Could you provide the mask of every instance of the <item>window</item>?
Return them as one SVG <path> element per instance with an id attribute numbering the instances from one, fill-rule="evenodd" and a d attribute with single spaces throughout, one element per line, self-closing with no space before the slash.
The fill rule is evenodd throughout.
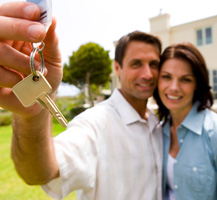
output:
<path id="1" fill-rule="evenodd" d="M 212 73 L 213 77 L 213 89 L 212 87 L 213 91 L 213 94 L 215 99 L 217 99 L 217 70 L 213 70 L 213 75 Z"/>
<path id="2" fill-rule="evenodd" d="M 212 42 L 212 31 L 211 27 L 207 28 L 205 30 L 206 41 L 206 44 L 211 44 Z"/>
<path id="3" fill-rule="evenodd" d="M 202 41 L 202 30 L 197 30 L 197 45 L 200 46 L 203 44 Z"/>
<path id="4" fill-rule="evenodd" d="M 208 27 L 204 28 L 196 30 L 197 46 L 207 45 L 208 44 L 212 44 L 213 40 L 212 42 L 212 27 Z"/>

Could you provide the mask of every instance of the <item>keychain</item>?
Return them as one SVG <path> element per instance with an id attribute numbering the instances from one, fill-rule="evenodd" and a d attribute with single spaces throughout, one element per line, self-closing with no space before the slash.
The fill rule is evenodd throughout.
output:
<path id="1" fill-rule="evenodd" d="M 52 1 L 50 0 L 26 0 L 27 2 L 34 3 L 40 7 L 41 11 L 41 13 L 39 21 L 40 22 L 45 26 L 46 30 L 46 32 L 49 28 L 52 22 Z"/>
<path id="2" fill-rule="evenodd" d="M 38 21 L 44 25 L 47 32 L 52 22 L 52 1 L 50 0 L 25 0 L 28 2 L 33 3 L 39 6 L 41 10 L 41 13 L 40 18 Z M 46 45 L 42 42 L 38 43 L 32 43 L 32 51 L 30 57 L 30 66 L 33 77 L 35 80 L 37 77 L 34 61 L 36 52 L 38 52 L 40 57 L 41 65 L 41 72 L 43 75 L 44 69 L 44 61 L 43 52 L 42 52 L 45 46 Z"/>

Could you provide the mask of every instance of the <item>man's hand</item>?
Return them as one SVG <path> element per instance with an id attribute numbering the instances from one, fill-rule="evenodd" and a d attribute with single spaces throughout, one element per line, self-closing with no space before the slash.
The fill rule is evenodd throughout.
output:
<path id="1" fill-rule="evenodd" d="M 33 4 L 25 2 L 11 2 L 0 5 L 0 77 L 0 107 L 2 107 L 13 112 L 26 117 L 30 117 L 38 114 L 41 110 L 40 106 L 35 105 L 30 108 L 24 108 L 12 92 L 11 88 L 17 83 L 31 73 L 29 62 L 29 57 L 32 50 L 31 45 L 33 43 L 44 41 L 45 45 L 45 49 L 43 51 L 46 69 L 44 75 L 52 87 L 55 94 L 62 79 L 61 57 L 58 46 L 58 39 L 55 33 L 55 28 L 56 22 L 53 18 L 53 22 L 47 34 L 43 25 L 37 21 L 40 16 L 40 8 Z M 39 56 L 36 55 L 36 68 L 40 67 L 40 61 Z"/>
<path id="2" fill-rule="evenodd" d="M 40 8 L 34 4 L 23 2 L 13 2 L 0 5 L 0 90 L 0 107 L 2 107 L 13 112 L 13 127 L 12 150 L 12 158 L 16 168 L 21 177 L 29 184 L 44 184 L 59 175 L 58 166 L 55 155 L 54 147 L 51 132 L 51 115 L 47 109 L 42 110 L 40 106 L 36 104 L 28 108 L 24 108 L 14 94 L 11 88 L 17 83 L 31 73 L 29 62 L 29 57 L 32 50 L 31 43 L 35 43 L 44 41 L 45 47 L 43 51 L 46 69 L 44 75 L 54 90 L 51 96 L 54 96 L 62 79 L 61 57 L 58 46 L 58 39 L 55 33 L 55 19 L 47 33 L 44 26 L 37 21 L 40 16 Z M 40 65 L 40 60 L 39 55 L 36 55 L 36 70 Z"/>

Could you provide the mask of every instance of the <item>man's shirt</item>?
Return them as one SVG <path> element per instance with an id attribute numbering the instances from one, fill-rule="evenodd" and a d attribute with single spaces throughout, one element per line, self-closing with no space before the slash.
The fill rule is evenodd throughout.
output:
<path id="1" fill-rule="evenodd" d="M 48 194 L 57 199 L 63 198 L 74 190 L 77 190 L 77 200 L 124 200 L 128 199 L 137 200 L 161 200 L 162 192 L 161 186 L 162 166 L 162 137 L 161 128 L 156 117 L 153 113 L 149 113 L 148 121 L 142 119 L 132 106 L 128 103 L 118 90 L 115 90 L 109 99 L 82 113 L 70 122 L 67 130 L 55 138 L 55 145 L 56 155 L 59 165 L 60 177 L 43 187 Z"/>

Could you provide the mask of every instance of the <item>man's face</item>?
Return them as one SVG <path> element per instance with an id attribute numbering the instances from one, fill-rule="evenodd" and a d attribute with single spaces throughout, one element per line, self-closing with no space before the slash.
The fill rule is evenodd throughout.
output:
<path id="1" fill-rule="evenodd" d="M 134 105 L 140 102 L 144 102 L 152 95 L 157 84 L 158 77 L 159 71 L 158 67 L 159 65 L 159 52 L 155 48 L 155 47 L 149 44 L 143 42 L 137 41 L 132 41 L 128 44 L 122 64 L 122 69 L 116 61 L 115 66 L 118 75 L 120 78 L 121 88 L 121 92 L 128 102 Z"/>

